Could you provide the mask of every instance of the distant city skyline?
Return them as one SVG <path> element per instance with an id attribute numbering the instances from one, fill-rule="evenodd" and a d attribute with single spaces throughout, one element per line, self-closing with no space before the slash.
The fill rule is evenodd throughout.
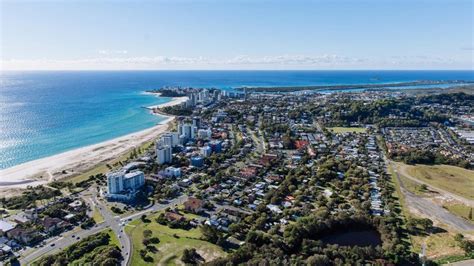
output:
<path id="1" fill-rule="evenodd" d="M 233 70 L 280 70 L 396 69 L 474 69 L 473 1 L 467 0 L 442 1 L 438 0 L 393 1 L 373 0 L 351 1 L 175 1 L 21 1 L 1 0 L 0 36 L 1 42 L 0 57 L 2 70 Z"/>

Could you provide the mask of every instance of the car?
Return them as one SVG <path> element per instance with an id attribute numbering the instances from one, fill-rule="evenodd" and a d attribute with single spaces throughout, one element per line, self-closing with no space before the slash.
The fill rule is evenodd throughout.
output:
<path id="1" fill-rule="evenodd" d="M 79 236 L 75 239 L 79 240 L 81 238 Z"/>
<path id="2" fill-rule="evenodd" d="M 76 237 L 74 236 L 76 235 L 72 235 L 72 238 Z"/>
<path id="3" fill-rule="evenodd" d="M 53 247 L 55 246 L 55 243 L 51 243 L 50 246 Z"/>

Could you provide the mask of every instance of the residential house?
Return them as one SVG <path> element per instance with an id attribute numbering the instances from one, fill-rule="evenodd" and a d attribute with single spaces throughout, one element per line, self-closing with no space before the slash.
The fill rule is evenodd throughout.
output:
<path id="1" fill-rule="evenodd" d="M 203 209 L 203 202 L 202 200 L 191 197 L 184 203 L 184 206 L 185 210 L 194 213 L 198 213 L 202 211 Z"/>

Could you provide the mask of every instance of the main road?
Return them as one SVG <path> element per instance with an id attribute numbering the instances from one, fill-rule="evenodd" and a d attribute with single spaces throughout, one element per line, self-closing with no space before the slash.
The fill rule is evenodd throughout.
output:
<path id="1" fill-rule="evenodd" d="M 80 231 L 76 232 L 71 231 L 63 234 L 62 236 L 49 239 L 45 242 L 44 246 L 33 250 L 29 248 L 24 252 L 25 256 L 20 258 L 20 265 L 27 265 L 44 255 L 58 251 L 75 243 L 79 241 L 84 238 L 97 233 L 101 231 L 106 229 L 108 225 L 105 223 L 101 223 L 89 229 L 81 229 Z M 32 252 L 27 252 L 31 250 Z"/>

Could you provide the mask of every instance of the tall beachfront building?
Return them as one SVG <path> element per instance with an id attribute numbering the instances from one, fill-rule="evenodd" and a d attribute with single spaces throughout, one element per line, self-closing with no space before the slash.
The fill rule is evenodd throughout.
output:
<path id="1" fill-rule="evenodd" d="M 179 137 L 185 141 L 190 140 L 195 138 L 197 127 L 190 123 L 180 123 L 180 126 L 179 124 L 178 129 Z"/>
<path id="2" fill-rule="evenodd" d="M 172 161 L 172 148 L 171 146 L 162 144 L 160 140 L 156 144 L 156 162 L 159 164 L 171 163 Z"/>
<path id="3" fill-rule="evenodd" d="M 145 177 L 143 171 L 135 171 L 128 173 L 122 169 L 121 171 L 111 172 L 107 174 L 107 187 L 108 189 L 106 197 L 113 200 L 131 200 L 139 189 L 145 184 Z"/>
<path id="4" fill-rule="evenodd" d="M 156 150 L 156 162 L 159 164 L 171 163 L 172 161 L 172 148 L 178 145 L 180 141 L 179 134 L 178 132 L 167 132 L 162 135 L 158 141 L 157 140 L 155 144 Z"/>
<path id="5" fill-rule="evenodd" d="M 165 132 L 161 137 L 159 141 L 164 145 L 166 145 L 172 147 L 179 145 L 179 136 L 178 132 Z"/>
<path id="6" fill-rule="evenodd" d="M 127 190 L 135 191 L 141 187 L 145 184 L 145 177 L 143 172 L 141 171 L 136 171 L 128 173 L 124 174 L 123 183 L 124 189 Z"/>
<path id="7" fill-rule="evenodd" d="M 107 174 L 107 179 L 108 193 L 111 194 L 116 194 L 121 192 L 125 189 L 123 187 L 123 182 L 124 172 L 122 171 L 118 171 L 116 172 L 111 172 Z"/>

